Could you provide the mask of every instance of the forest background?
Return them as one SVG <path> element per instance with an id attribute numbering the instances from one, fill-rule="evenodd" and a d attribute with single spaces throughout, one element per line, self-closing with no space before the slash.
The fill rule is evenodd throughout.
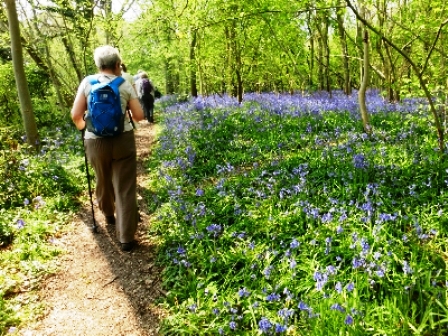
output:
<path id="1" fill-rule="evenodd" d="M 85 75 L 96 71 L 91 57 L 93 49 L 100 44 L 110 44 L 119 48 L 131 73 L 144 68 L 165 94 L 208 95 L 214 93 L 225 93 L 243 99 L 244 92 L 286 92 L 341 89 L 349 95 L 353 89 L 361 89 L 360 98 L 368 87 L 379 88 L 387 101 L 395 102 L 407 96 L 443 96 L 446 87 L 445 2 L 405 1 L 262 1 L 111 1 L 77 0 L 73 1 L 19 1 L 17 9 L 21 27 L 20 41 L 25 55 L 25 67 L 33 99 L 42 100 L 33 104 L 36 117 L 41 122 L 65 114 L 72 102 L 77 85 Z M 12 125 L 20 121 L 11 62 L 8 19 L 3 5 L 0 26 L 3 36 L 0 42 L 2 66 L 0 72 L 4 86 L 0 95 L 1 116 Z M 438 114 L 433 110 L 435 126 L 442 137 Z M 360 104 L 365 126 L 368 122 L 362 98 Z M 56 109 L 59 113 L 45 113 Z"/>
<path id="2" fill-rule="evenodd" d="M 0 106 L 2 169 L 0 236 L 2 251 L 8 252 L 12 241 L 21 249 L 19 254 L 3 254 L 0 293 L 0 326 L 4 328 L 20 323 L 8 300 L 23 283 L 15 274 L 46 272 L 45 267 L 34 262 L 23 269 L 11 262 L 18 258 L 22 261 L 34 255 L 42 259 L 57 254 L 56 250 L 40 248 L 29 242 L 52 234 L 48 223 L 62 225 L 64 218 L 58 212 L 77 205 L 70 196 L 81 193 L 80 178 L 82 163 L 68 156 L 80 150 L 74 145 L 80 134 L 69 139 L 65 133 L 70 126 L 69 112 L 78 84 L 88 74 L 96 72 L 91 53 L 98 45 L 111 44 L 119 49 L 131 75 L 143 68 L 171 103 L 191 101 L 194 97 L 234 97 L 239 104 L 253 93 L 274 93 L 283 99 L 271 113 L 281 117 L 286 95 L 311 95 L 320 91 L 335 99 L 356 94 L 360 125 L 364 133 L 353 139 L 358 140 L 372 134 L 373 125 L 386 125 L 395 131 L 409 126 L 413 132 L 414 121 L 407 123 L 406 117 L 388 120 L 369 115 L 369 88 L 379 93 L 383 103 L 399 104 L 409 98 L 424 98 L 413 102 L 418 106 L 427 106 L 431 120 L 427 123 L 416 114 L 417 133 L 406 150 L 429 158 L 418 177 L 425 198 L 437 211 L 429 216 L 432 225 L 443 212 L 437 197 L 443 194 L 440 187 L 445 178 L 445 149 L 447 65 L 446 19 L 447 5 L 444 1 L 280 1 L 158 1 L 62 0 L 56 1 L 6 0 L 0 8 L 0 77 L 3 84 L 0 88 Z M 405 313 L 397 311 L 389 330 L 400 330 L 403 320 L 410 319 L 406 334 L 427 329 L 446 332 L 446 300 L 439 290 L 446 288 L 444 261 L 438 250 L 443 248 L 442 240 L 430 246 L 416 242 L 412 254 L 404 248 L 399 260 L 406 276 L 410 274 L 406 257 L 410 255 L 417 256 L 421 265 L 428 265 L 428 275 L 416 290 L 418 299 L 403 303 Z M 189 289 L 180 289 L 172 301 L 183 299 L 181 308 L 167 324 L 179 329 L 184 317 L 201 309 L 189 295 Z M 237 128 L 242 126 L 241 138 L 251 135 L 243 144 L 250 143 L 259 137 L 251 127 L 242 127 L 252 110 L 223 126 L 224 138 L 237 134 Z M 313 148 L 317 154 L 303 151 L 314 164 L 318 195 L 327 186 L 319 184 L 327 178 L 320 155 L 322 139 Z M 266 133 L 274 141 L 291 131 L 291 140 L 296 129 L 319 131 L 320 124 L 314 129 L 302 119 L 301 123 L 281 124 L 276 134 Z M 273 314 L 242 321 L 246 329 L 257 324 L 263 333 L 274 333 Z M 163 217 L 165 209 L 161 206 L 161 223 L 171 230 L 166 235 L 180 246 L 171 252 L 183 258 L 186 254 L 181 244 L 177 229 L 169 227 L 171 220 Z M 375 174 L 370 171 L 354 175 L 354 190 L 362 197 L 361 189 Z M 215 327 L 230 333 L 236 327 L 235 314 L 218 321 Z M 217 122 L 208 114 L 195 115 L 205 108 L 195 103 L 187 113 L 198 120 Z M 196 180 L 214 170 L 213 161 L 208 161 L 206 166 L 193 168 Z M 178 275 L 192 275 L 182 268 L 178 273 L 179 262 L 166 273 L 174 285 Z M 204 221 L 203 230 L 213 234 L 212 244 L 223 228 Z M 160 190 L 161 199 L 175 203 L 180 201 L 172 190 Z M 380 286 L 379 293 L 388 299 L 391 291 L 394 299 L 407 296 L 394 288 L 389 291 Z M 198 322 L 198 330 L 209 323 L 210 316 L 198 314 L 192 320 Z M 196 142 L 205 148 L 216 138 L 205 133 Z M 437 181 L 437 196 L 425 191 L 424 185 L 430 186 L 431 178 Z M 64 146 L 67 158 L 51 157 L 50 152 Z M 345 322 L 332 324 L 333 332 L 354 322 L 348 315 Z M 300 312 L 315 316 L 307 305 L 297 301 Z M 328 128 L 343 117 L 330 117 L 322 123 Z M 31 161 L 32 147 L 40 150 L 39 162 Z M 327 273 L 316 273 L 318 283 L 327 282 Z M 367 184 L 366 197 L 377 192 L 373 184 Z M 318 323 L 308 326 L 317 335 L 322 331 Z M 233 166 L 222 166 L 218 174 L 232 172 Z M 306 135 L 296 139 L 298 146 L 305 146 Z M 160 163 L 170 163 L 174 154 L 170 152 Z M 281 228 L 284 237 L 291 237 L 291 228 Z M 50 138 L 48 134 L 65 137 L 65 143 Z M 389 177 L 391 185 L 400 184 L 400 177 Z M 30 209 L 46 211 L 45 220 Z M 244 287 L 239 299 L 249 298 L 249 292 Z M 167 133 L 175 140 L 176 132 L 167 125 Z M 180 148 L 180 155 L 191 154 L 191 148 Z M 278 146 L 294 146 L 284 138 Z M 269 300 L 277 301 L 277 293 L 268 293 Z M 281 310 L 285 320 L 289 319 L 290 310 Z M 414 170 L 410 169 L 408 182 L 412 184 Z M 42 197 L 54 194 L 58 197 L 45 199 L 45 210 Z M 196 278 L 190 285 L 201 290 Z M 178 125 L 190 125 L 194 122 L 182 120 Z M 416 206 L 425 201 L 414 200 L 408 202 Z M 404 231 L 408 230 L 408 219 L 403 219 Z M 289 243 L 296 248 L 300 244 L 295 239 Z M 305 292 L 315 284 L 309 279 Z M 437 306 L 435 312 L 428 313 L 430 305 Z M 362 252 L 371 247 L 363 241 Z M 395 220 L 396 215 L 389 215 L 385 221 Z M 32 221 L 38 224 L 32 228 L 26 224 Z M 166 119 L 175 118 L 166 110 Z M 387 206 L 396 207 L 395 198 Z M 368 165 L 363 161 L 360 168 L 367 169 Z M 284 324 L 276 324 L 283 333 Z M 347 171 L 348 163 L 339 170 Z M 192 255 L 204 261 L 204 256 Z M 439 150 L 432 151 L 436 142 Z M 229 269 L 228 263 L 220 269 Z"/>

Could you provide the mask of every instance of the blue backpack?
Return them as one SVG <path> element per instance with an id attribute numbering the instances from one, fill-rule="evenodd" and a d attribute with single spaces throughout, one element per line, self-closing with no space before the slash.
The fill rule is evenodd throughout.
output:
<path id="1" fill-rule="evenodd" d="M 125 81 L 123 77 L 118 77 L 109 82 L 99 82 L 96 75 L 92 75 L 87 78 L 92 86 L 88 99 L 88 111 L 85 117 L 87 130 L 98 136 L 105 137 L 112 137 L 121 134 L 124 129 L 124 121 L 125 115 L 122 110 L 120 99 L 119 86 Z"/>

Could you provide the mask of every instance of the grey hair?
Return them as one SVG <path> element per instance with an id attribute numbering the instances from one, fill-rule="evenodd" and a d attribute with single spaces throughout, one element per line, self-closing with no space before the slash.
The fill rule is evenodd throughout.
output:
<path id="1" fill-rule="evenodd" d="M 94 53 L 94 57 L 95 65 L 96 65 L 98 69 L 114 69 L 116 66 L 117 62 L 121 62 L 121 57 L 118 50 L 112 46 L 106 45 L 105 46 L 101 46 L 95 49 Z"/>

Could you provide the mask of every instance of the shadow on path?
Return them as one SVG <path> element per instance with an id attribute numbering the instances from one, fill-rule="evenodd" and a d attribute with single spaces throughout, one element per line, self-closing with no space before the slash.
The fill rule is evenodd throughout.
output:
<path id="1" fill-rule="evenodd" d="M 139 207 L 142 219 L 137 234 L 139 245 L 131 252 L 121 252 L 119 243 L 115 237 L 115 227 L 106 225 L 101 212 L 95 206 L 95 216 L 98 227 L 97 234 L 90 231 L 93 223 L 90 205 L 85 205 L 67 229 L 67 234 L 62 234 L 57 243 L 66 251 L 59 259 L 59 271 L 45 281 L 39 293 L 40 297 L 46 308 L 45 316 L 31 327 L 21 332 L 22 335 L 44 335 L 71 336 L 75 335 L 104 336 L 124 335 L 129 336 L 147 336 L 158 335 L 159 325 L 163 312 L 157 305 L 157 299 L 164 295 L 160 285 L 160 270 L 155 266 L 156 247 L 150 240 L 147 234 L 150 218 L 147 214 L 147 207 L 144 197 L 139 197 Z M 143 162 L 150 153 L 150 147 L 153 140 L 153 128 L 145 122 L 136 133 L 139 163 L 138 173 L 139 195 L 144 191 L 144 171 Z"/>

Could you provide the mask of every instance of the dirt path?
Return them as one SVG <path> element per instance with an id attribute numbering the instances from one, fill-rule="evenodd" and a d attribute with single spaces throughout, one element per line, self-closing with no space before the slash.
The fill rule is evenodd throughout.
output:
<path id="1" fill-rule="evenodd" d="M 160 317 L 164 313 L 156 307 L 155 300 L 164 293 L 160 288 L 160 272 L 154 265 L 154 247 L 146 236 L 146 231 L 149 220 L 145 202 L 139 196 L 139 205 L 142 218 L 138 232 L 139 247 L 130 253 L 122 252 L 114 234 L 114 230 L 106 227 L 104 219 L 99 210 L 95 208 L 96 218 L 99 225 L 98 233 L 92 233 L 89 228 L 92 224 L 90 204 L 86 205 L 74 222 L 70 224 L 67 234 L 61 237 L 59 242 L 66 253 L 61 256 L 59 262 L 60 271 L 45 282 L 40 291 L 40 297 L 46 308 L 45 317 L 19 334 L 30 336 L 38 335 L 71 336 L 79 335 L 98 336 L 102 335 L 113 336 L 143 336 L 158 335 Z M 139 195 L 143 188 L 145 176 L 142 161 L 149 155 L 154 137 L 153 127 L 144 120 L 136 132 L 136 138 L 138 154 L 138 175 Z"/>

